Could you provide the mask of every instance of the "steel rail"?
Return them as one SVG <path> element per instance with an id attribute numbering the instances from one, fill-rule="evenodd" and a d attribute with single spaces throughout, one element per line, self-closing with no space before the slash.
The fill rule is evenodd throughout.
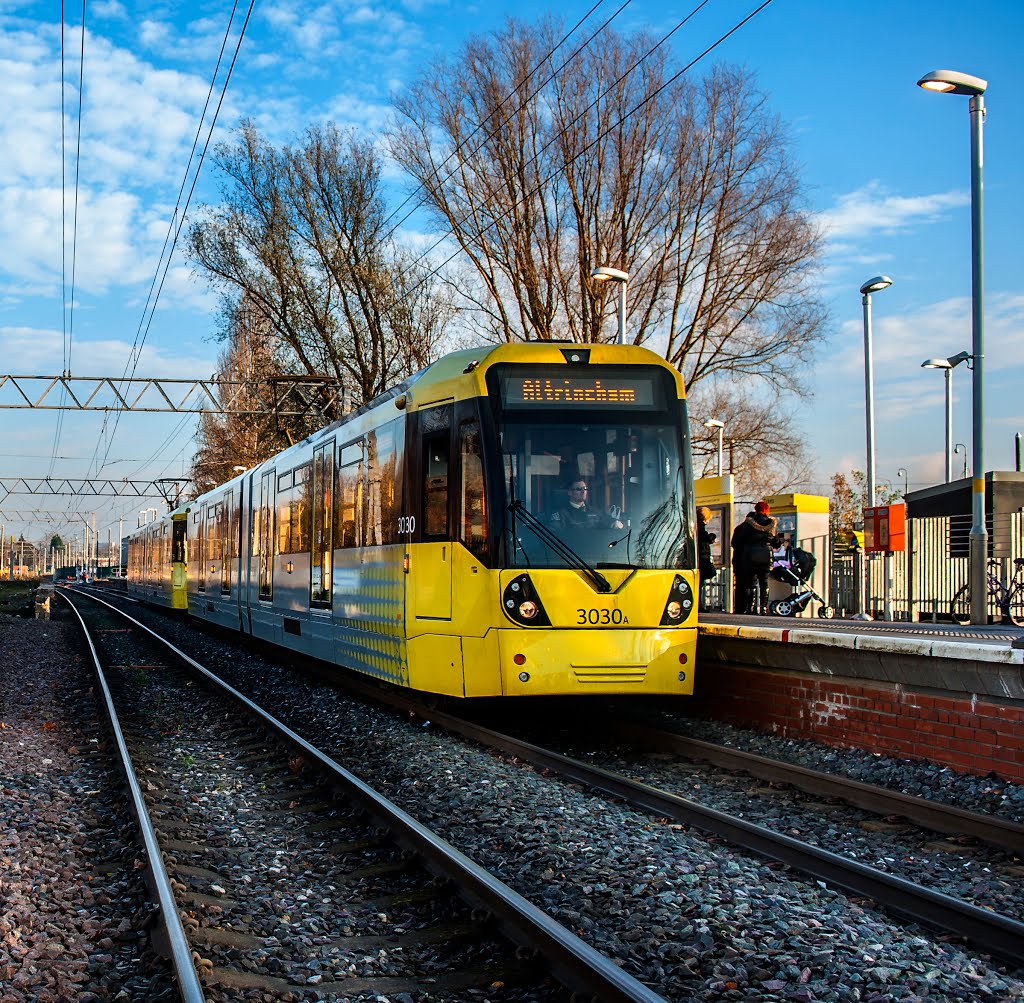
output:
<path id="1" fill-rule="evenodd" d="M 742 848 L 787 865 L 852 895 L 870 898 L 892 914 L 943 932 L 956 934 L 980 950 L 1018 967 L 1024 966 L 1024 923 L 932 890 L 826 850 L 806 844 L 778 832 L 599 768 L 434 709 L 429 715 L 431 721 L 451 731 L 649 811 L 717 835 Z"/>
<path id="2" fill-rule="evenodd" d="M 762 780 L 787 783 L 805 792 L 823 796 L 837 796 L 854 806 L 876 813 L 900 815 L 917 825 L 948 835 L 968 835 L 1018 854 L 1024 854 L 1024 825 L 998 816 L 982 814 L 860 781 L 783 762 L 745 751 L 731 748 L 650 727 L 639 722 L 627 721 L 606 722 L 612 733 L 648 750 L 675 753 L 690 759 L 705 761 L 719 767 L 746 772 Z"/>
<path id="3" fill-rule="evenodd" d="M 147 865 L 157 897 L 164 928 L 167 937 L 180 995 L 184 1003 L 206 1003 L 206 997 L 193 963 L 191 949 L 184 931 L 158 841 L 135 771 L 100 660 L 91 636 L 83 618 L 65 591 L 60 593 L 71 608 L 79 622 L 92 657 L 104 704 L 131 796 L 132 805 L 146 852 Z"/>
<path id="4" fill-rule="evenodd" d="M 432 868 L 454 882 L 469 902 L 487 911 L 510 939 L 539 953 L 547 960 L 553 973 L 571 990 L 610 1003 L 664 1003 L 664 998 L 639 982 L 577 936 L 369 786 L 250 699 L 159 634 L 115 606 L 90 593 L 89 598 L 113 610 L 159 642 L 209 682 L 221 693 L 230 696 L 263 724 L 327 773 L 375 819 L 392 831 L 398 842 L 431 863 Z"/>

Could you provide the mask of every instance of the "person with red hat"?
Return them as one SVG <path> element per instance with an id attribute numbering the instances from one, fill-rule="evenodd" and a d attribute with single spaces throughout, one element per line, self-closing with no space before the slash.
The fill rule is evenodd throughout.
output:
<path id="1" fill-rule="evenodd" d="M 768 574 L 772 565 L 772 552 L 777 543 L 777 522 L 770 514 L 770 505 L 762 499 L 735 529 L 731 540 L 734 583 L 734 612 L 762 614 L 767 613 L 768 595 Z M 755 583 L 759 588 L 759 593 L 755 598 Z"/>

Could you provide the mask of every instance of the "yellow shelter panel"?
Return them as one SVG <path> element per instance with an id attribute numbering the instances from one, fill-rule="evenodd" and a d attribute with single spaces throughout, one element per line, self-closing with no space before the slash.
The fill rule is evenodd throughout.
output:
<path id="1" fill-rule="evenodd" d="M 463 680 L 463 662 L 461 637 L 452 635 L 424 634 L 408 640 L 407 649 L 409 668 L 408 680 L 410 688 L 460 697 L 465 695 Z"/>

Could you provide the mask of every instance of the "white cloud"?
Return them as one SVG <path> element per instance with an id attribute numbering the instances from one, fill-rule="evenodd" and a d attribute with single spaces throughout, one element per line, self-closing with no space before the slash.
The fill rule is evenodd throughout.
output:
<path id="1" fill-rule="evenodd" d="M 969 191 L 955 191 L 916 196 L 901 196 L 893 194 L 880 182 L 874 181 L 856 191 L 840 196 L 835 207 L 820 213 L 817 218 L 830 241 L 859 239 L 878 232 L 889 234 L 921 224 L 933 223 L 948 218 L 951 211 L 969 205 Z"/>
<path id="2" fill-rule="evenodd" d="M 52 367 L 41 366 L 41 360 L 60 360 L 63 350 L 63 336 L 60 330 L 27 326 L 0 326 L 0 355 L 4 358 L 4 373 L 33 373 L 54 374 Z M 177 354 L 173 346 L 167 349 L 148 343 L 142 349 L 136 375 L 141 378 L 180 379 L 206 379 L 216 368 L 215 354 L 212 350 L 209 356 Z M 123 372 L 133 349 L 130 341 L 114 338 L 87 339 L 76 336 L 74 351 L 76 361 L 71 369 L 77 375 L 115 377 Z M 8 403 L 13 398 L 6 386 L 0 393 L 0 399 Z"/>

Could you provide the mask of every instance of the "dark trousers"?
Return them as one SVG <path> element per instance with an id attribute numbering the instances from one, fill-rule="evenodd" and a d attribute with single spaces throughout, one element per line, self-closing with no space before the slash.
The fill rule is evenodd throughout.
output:
<path id="1" fill-rule="evenodd" d="M 734 567 L 734 613 L 766 613 L 768 602 L 768 569 L 756 570 L 748 566 Z M 754 608 L 754 586 L 756 580 L 760 586 L 760 608 Z"/>

